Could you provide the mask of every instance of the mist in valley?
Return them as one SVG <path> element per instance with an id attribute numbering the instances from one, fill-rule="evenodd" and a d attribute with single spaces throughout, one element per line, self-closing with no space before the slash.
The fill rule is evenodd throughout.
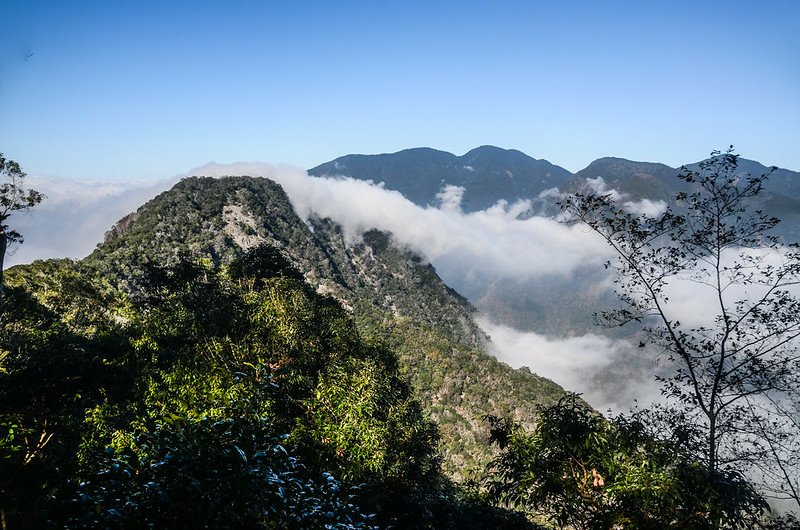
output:
<path id="1" fill-rule="evenodd" d="M 211 163 L 157 184 L 123 183 L 101 185 L 33 176 L 30 183 L 49 197 L 32 215 L 20 215 L 16 221 L 26 240 L 8 260 L 12 264 L 52 257 L 80 258 L 90 253 L 116 221 L 184 176 L 250 175 L 271 178 L 282 185 L 302 219 L 314 215 L 332 219 L 341 226 L 348 241 L 356 243 L 364 231 L 374 228 L 391 233 L 394 243 L 414 251 L 434 265 L 444 282 L 468 298 L 478 311 L 478 323 L 493 340 L 487 350 L 515 368 L 525 367 L 581 394 L 599 410 L 625 411 L 632 403 L 658 400 L 658 390 L 653 378 L 658 362 L 657 351 L 635 347 L 634 330 L 605 330 L 592 325 L 592 315 L 614 303 L 609 273 L 602 266 L 611 256 L 605 244 L 585 226 L 566 224 L 550 216 L 532 215 L 529 200 L 511 204 L 501 201 L 486 210 L 464 213 L 459 205 L 464 189 L 452 186 L 441 189 L 438 206 L 421 207 L 379 184 L 348 178 L 312 177 L 299 168 L 258 163 L 219 164 Z M 629 202 L 629 207 L 652 211 L 653 203 Z M 604 182 L 590 183 L 606 192 Z M 558 195 L 554 190 L 547 199 L 554 201 Z"/>

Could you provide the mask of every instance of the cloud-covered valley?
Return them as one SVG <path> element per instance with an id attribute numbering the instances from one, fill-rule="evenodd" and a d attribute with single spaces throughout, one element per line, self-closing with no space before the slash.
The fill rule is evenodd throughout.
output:
<path id="1" fill-rule="evenodd" d="M 27 239 L 7 261 L 10 265 L 50 257 L 84 257 L 102 240 L 104 232 L 125 215 L 184 176 L 250 175 L 268 177 L 282 185 L 301 218 L 329 217 L 341 225 L 348 239 L 355 242 L 365 230 L 375 228 L 392 233 L 395 243 L 410 248 L 429 260 L 448 284 L 470 297 L 483 312 L 478 322 L 493 339 L 492 353 L 516 368 L 524 366 L 586 396 L 597 408 L 625 409 L 634 399 L 647 400 L 657 395 L 653 382 L 654 358 L 631 346 L 631 337 L 605 335 L 587 328 L 586 322 L 604 295 L 608 295 L 610 284 L 602 265 L 611 256 L 603 241 L 583 225 L 567 225 L 548 217 L 522 215 L 530 206 L 525 202 L 509 204 L 502 201 L 487 209 L 466 214 L 459 208 L 463 189 L 449 185 L 439 193 L 439 205 L 421 207 L 379 184 L 347 178 L 312 177 L 300 168 L 256 163 L 222 165 L 210 163 L 170 180 L 157 183 L 88 183 L 30 176 L 29 185 L 45 193 L 48 198 L 29 215 L 15 215 L 10 221 Z M 670 307 L 686 321 L 701 321 L 713 313 L 713 308 L 698 301 L 696 280 L 675 284 Z M 493 307 L 491 289 L 498 289 L 495 298 L 506 302 L 522 292 L 518 305 L 536 309 L 549 324 L 521 321 Z M 663 209 L 663 203 L 630 203 L 631 210 L 653 213 Z M 583 322 L 568 324 L 565 315 L 573 315 L 577 308 L 584 311 Z M 599 191 L 612 192 L 601 179 L 588 183 Z"/>

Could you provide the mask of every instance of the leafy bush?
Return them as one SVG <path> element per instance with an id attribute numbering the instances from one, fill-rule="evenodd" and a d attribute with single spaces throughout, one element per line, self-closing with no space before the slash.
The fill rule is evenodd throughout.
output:
<path id="1" fill-rule="evenodd" d="M 139 430 L 129 440 L 129 445 L 117 451 L 110 447 L 100 456 L 94 471 L 78 484 L 54 514 L 60 525 L 69 528 L 110 528 L 153 527 L 160 528 L 207 527 L 307 529 L 359 529 L 374 528 L 368 515 L 361 513 L 355 502 L 357 490 L 344 485 L 329 473 L 315 474 L 306 468 L 299 457 L 284 445 L 287 435 L 277 436 L 267 420 L 252 412 L 246 399 L 235 398 L 228 402 L 218 404 L 224 419 L 168 417 L 146 429 Z M 267 379 L 260 382 L 260 386 L 270 385 Z M 254 379 L 255 369 L 248 379 Z"/>
<path id="2" fill-rule="evenodd" d="M 544 517 L 559 528 L 600 529 L 624 528 L 641 529 L 666 529 L 752 528 L 764 515 L 768 506 L 743 476 L 729 472 L 712 473 L 677 444 L 650 434 L 638 420 L 621 417 L 610 422 L 591 410 L 571 393 L 553 406 L 541 407 L 537 427 L 530 433 L 509 421 L 490 417 L 492 439 L 502 450 L 486 480 L 488 489 L 494 499 Z"/>

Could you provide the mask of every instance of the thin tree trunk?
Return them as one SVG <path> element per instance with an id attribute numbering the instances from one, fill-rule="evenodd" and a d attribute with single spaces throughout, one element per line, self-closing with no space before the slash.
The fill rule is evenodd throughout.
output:
<path id="1" fill-rule="evenodd" d="M 708 466 L 710 471 L 716 472 L 718 463 L 717 463 L 716 422 L 716 418 L 709 418 L 710 422 L 708 438 L 709 445 L 708 450 Z"/>
<path id="2" fill-rule="evenodd" d="M 0 323 L 3 319 L 3 295 L 4 277 L 3 273 L 4 261 L 7 245 L 7 235 L 4 229 L 0 229 Z"/>

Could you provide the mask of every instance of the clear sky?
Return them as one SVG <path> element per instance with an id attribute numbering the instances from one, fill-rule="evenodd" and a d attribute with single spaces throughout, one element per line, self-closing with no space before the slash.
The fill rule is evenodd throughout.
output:
<path id="1" fill-rule="evenodd" d="M 424 145 L 461 154 L 483 143 L 517 149 L 576 171 L 602 155 L 678 165 L 702 159 L 710 150 L 734 144 L 742 156 L 800 171 L 800 1 L 485 1 L 321 2 L 301 1 L 63 1 L 7 0 L 0 3 L 0 152 L 21 163 L 28 173 L 80 179 L 153 179 L 173 176 L 208 162 L 261 161 L 292 164 L 307 168 L 344 154 L 389 152 Z"/>

